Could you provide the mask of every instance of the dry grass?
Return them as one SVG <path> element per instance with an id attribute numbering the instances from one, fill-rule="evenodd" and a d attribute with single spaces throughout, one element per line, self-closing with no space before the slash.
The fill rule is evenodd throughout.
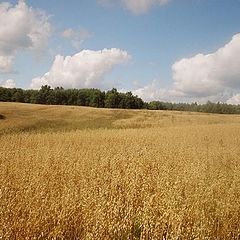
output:
<path id="1" fill-rule="evenodd" d="M 240 120 L 239 116 L 214 115 L 191 113 L 172 112 L 112 110 L 87 108 L 0 103 L 0 113 L 7 118 L 0 120 L 0 239 L 201 239 L 240 239 Z"/>

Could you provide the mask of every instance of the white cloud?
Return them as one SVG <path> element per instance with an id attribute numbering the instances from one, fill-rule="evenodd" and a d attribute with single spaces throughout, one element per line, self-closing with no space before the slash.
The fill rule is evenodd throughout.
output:
<path id="1" fill-rule="evenodd" d="M 233 96 L 229 99 L 227 101 L 228 104 L 232 104 L 237 105 L 239 104 L 240 106 L 240 93 L 238 94 L 237 94 Z"/>
<path id="2" fill-rule="evenodd" d="M 0 72 L 7 72 L 11 71 L 11 67 L 13 62 L 14 56 L 18 50 L 22 51 L 29 50 L 35 51 L 39 53 L 46 49 L 51 31 L 51 25 L 48 20 L 49 17 L 42 11 L 34 9 L 28 6 L 27 5 L 24 0 L 20 0 L 16 5 L 12 5 L 9 3 L 1 3 L 0 6 L 0 68 Z M 6 63 L 3 65 L 4 58 Z"/>
<path id="3" fill-rule="evenodd" d="M 168 89 L 161 89 L 153 83 L 134 91 L 147 100 L 161 100 L 168 99 L 171 101 L 186 101 L 190 102 L 195 101 L 203 103 L 208 100 L 216 102 L 218 101 L 223 102 L 238 102 L 239 96 L 240 88 L 240 34 L 236 34 L 231 40 L 231 41 L 215 52 L 210 54 L 198 54 L 191 58 L 184 58 L 174 63 L 172 67 L 173 85 Z"/>
<path id="4" fill-rule="evenodd" d="M 66 57 L 59 55 L 56 56 L 53 64 L 49 72 L 42 77 L 40 77 L 33 79 L 30 88 L 39 88 L 43 85 L 47 84 L 53 87 L 61 86 L 65 88 L 86 88 L 95 87 L 102 88 L 104 84 L 104 78 L 105 74 L 111 70 L 115 66 L 122 63 L 127 62 L 130 58 L 129 54 L 125 51 L 114 48 L 110 49 L 105 49 L 98 51 L 84 50 L 72 56 L 66 56 Z"/>
<path id="5" fill-rule="evenodd" d="M 161 101 L 169 101 L 173 102 L 174 101 L 178 101 L 179 97 L 181 97 L 184 95 L 180 92 L 175 91 L 177 90 L 172 89 L 160 88 L 157 80 L 152 81 L 149 85 L 148 85 L 139 88 L 133 91 L 133 95 L 137 95 L 147 102 L 152 101 L 158 100 Z"/>
<path id="6" fill-rule="evenodd" d="M 229 43 L 215 52 L 207 55 L 202 54 L 198 54 L 191 58 L 181 60 L 175 63 L 172 67 L 174 84 L 174 88 L 188 96 L 196 97 L 205 97 L 212 96 L 218 94 L 227 90 L 233 90 L 240 89 L 240 45 L 240 34 L 236 34 Z"/>
<path id="7" fill-rule="evenodd" d="M 1 87 L 8 88 L 15 88 L 16 86 L 16 84 L 14 80 L 10 79 L 7 80 L 2 82 L 1 83 Z"/>
<path id="8" fill-rule="evenodd" d="M 115 4 L 119 4 L 126 8 L 128 10 L 137 15 L 140 14 L 142 14 L 148 12 L 152 7 L 157 6 L 161 6 L 166 4 L 172 0 L 116 0 L 118 1 L 110 0 L 97 0 L 97 2 L 101 5 L 106 7 L 110 7 L 114 5 Z"/>
<path id="9" fill-rule="evenodd" d="M 61 36 L 67 39 L 70 39 L 73 46 L 77 49 L 79 49 L 84 41 L 92 36 L 92 33 L 91 33 L 85 29 L 75 30 L 71 29 L 73 28 L 67 28 L 69 29 L 65 29 L 61 34 Z"/>
<path id="10" fill-rule="evenodd" d="M 133 91 L 133 94 L 136 95 L 137 95 L 146 101 L 152 101 L 158 99 L 159 101 L 161 93 L 160 92 L 164 91 L 157 86 L 157 81 L 154 80 L 153 82 L 148 85 L 147 85 L 143 87 L 138 88 L 138 89 Z"/>

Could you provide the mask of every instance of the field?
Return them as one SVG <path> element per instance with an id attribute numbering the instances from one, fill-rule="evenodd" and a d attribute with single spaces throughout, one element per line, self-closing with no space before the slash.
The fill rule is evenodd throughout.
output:
<path id="1" fill-rule="evenodd" d="M 117 240 L 138 239 L 240 239 L 240 115 L 219 115 L 181 112 L 134 110 L 100 109 L 66 106 L 54 106 L 6 103 L 0 103 L 0 186 L 0 239 L 113 239 Z"/>

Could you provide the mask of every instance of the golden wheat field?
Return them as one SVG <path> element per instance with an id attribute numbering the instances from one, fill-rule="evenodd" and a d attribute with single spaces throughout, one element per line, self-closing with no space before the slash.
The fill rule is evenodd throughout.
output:
<path id="1" fill-rule="evenodd" d="M 5 118 L 0 120 L 0 239 L 119 239 L 172 239 L 240 239 L 240 116 L 161 111 L 101 109 L 66 106 L 54 106 L 6 103 L 0 103 L 0 112 Z"/>

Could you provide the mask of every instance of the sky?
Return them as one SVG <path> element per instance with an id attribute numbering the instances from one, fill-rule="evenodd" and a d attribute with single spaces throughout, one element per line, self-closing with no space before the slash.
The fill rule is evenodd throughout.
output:
<path id="1" fill-rule="evenodd" d="M 215 102 L 225 102 L 233 104 L 240 104 L 240 0 L 67 0 L 20 0 L 0 1 L 0 85 L 4 87 L 17 87 L 27 89 L 38 89 L 43 85 L 49 85 L 53 87 L 61 86 L 65 88 L 98 88 L 102 90 L 108 90 L 114 87 L 123 92 L 130 91 L 147 101 L 196 102 L 203 103 L 209 100 Z"/>

